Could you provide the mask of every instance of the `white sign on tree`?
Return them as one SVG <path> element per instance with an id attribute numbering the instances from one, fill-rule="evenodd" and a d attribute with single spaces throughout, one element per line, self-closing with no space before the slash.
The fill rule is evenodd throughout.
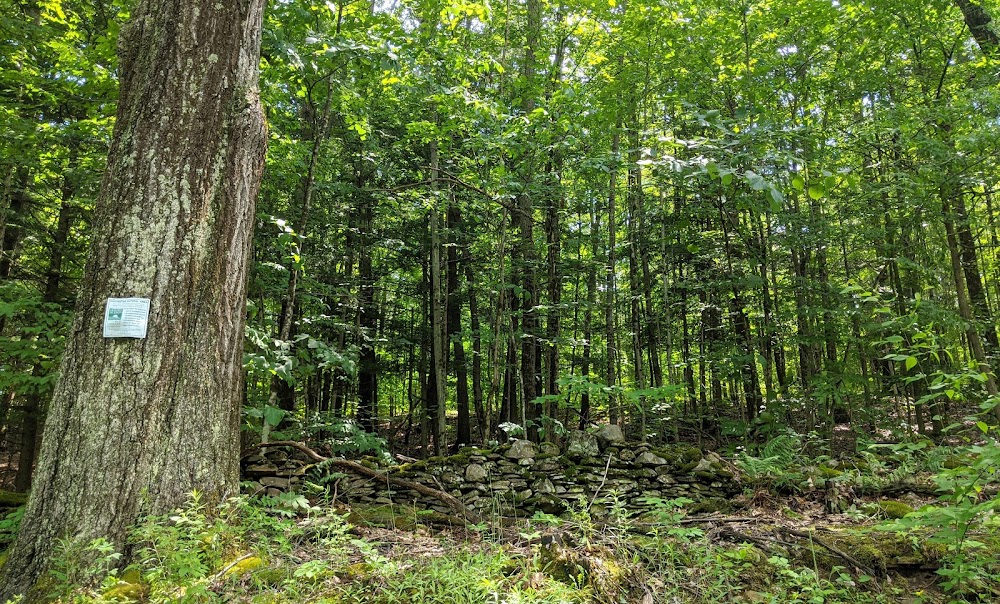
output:
<path id="1" fill-rule="evenodd" d="M 147 328 L 150 300 L 146 298 L 108 298 L 106 304 L 103 333 L 103 338 L 146 338 Z"/>

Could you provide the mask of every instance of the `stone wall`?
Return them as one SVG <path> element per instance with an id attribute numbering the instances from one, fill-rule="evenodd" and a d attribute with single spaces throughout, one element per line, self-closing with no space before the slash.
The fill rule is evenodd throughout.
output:
<path id="1" fill-rule="evenodd" d="M 534 444 L 523 439 L 495 449 L 466 448 L 454 456 L 433 458 L 404 465 L 380 468 L 371 460 L 362 461 L 368 467 L 451 494 L 482 515 L 546 512 L 558 513 L 574 505 L 588 506 L 594 500 L 598 512 L 614 497 L 629 510 L 640 511 L 650 506 L 645 497 L 666 500 L 683 497 L 693 500 L 695 508 L 718 508 L 741 489 L 729 468 L 717 455 L 686 446 L 652 447 L 648 444 L 624 442 L 616 427 L 606 426 L 597 433 L 571 432 L 563 449 L 551 443 Z M 452 514 L 439 500 L 408 490 L 389 486 L 376 479 L 348 474 L 334 481 L 337 499 L 350 503 L 375 504 L 398 503 Z M 248 458 L 243 474 L 253 490 L 277 494 L 284 490 L 292 490 L 316 468 L 279 450 Z"/>

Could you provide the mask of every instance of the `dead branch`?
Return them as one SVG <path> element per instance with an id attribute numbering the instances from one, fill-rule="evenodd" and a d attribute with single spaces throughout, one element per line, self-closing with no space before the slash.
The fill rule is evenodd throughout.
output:
<path id="1" fill-rule="evenodd" d="M 387 484 L 411 490 L 438 500 L 473 524 L 480 522 L 481 518 L 458 499 L 443 490 L 434 489 L 418 483 L 392 476 L 386 473 L 377 471 L 350 460 L 324 457 L 302 443 L 295 441 L 273 441 L 273 442 L 255 444 L 252 448 L 266 448 L 280 446 L 286 446 L 294 448 L 302 452 L 314 461 L 328 464 L 364 476 L 376 479 Z"/>
<path id="2" fill-rule="evenodd" d="M 831 552 L 845 561 L 854 568 L 862 571 L 873 578 L 881 575 L 870 567 L 836 547 L 826 542 L 815 534 L 815 532 L 805 532 L 779 526 L 779 530 L 789 535 L 805 539 L 817 544 Z"/>

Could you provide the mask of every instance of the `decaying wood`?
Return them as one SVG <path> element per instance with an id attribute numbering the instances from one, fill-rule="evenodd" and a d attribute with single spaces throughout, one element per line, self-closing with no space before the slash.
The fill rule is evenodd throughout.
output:
<path id="1" fill-rule="evenodd" d="M 294 441 L 274 441 L 267 443 L 259 443 L 252 448 L 267 448 L 281 446 L 286 446 L 294 448 L 302 452 L 314 461 L 327 464 L 350 472 L 382 481 L 389 485 L 405 488 L 436 499 L 440 501 L 448 507 L 456 512 L 467 521 L 474 524 L 480 522 L 481 518 L 455 497 L 442 490 L 434 489 L 418 483 L 392 476 L 386 473 L 377 471 L 350 460 L 326 457 L 321 455 L 302 443 Z"/>
<path id="2" fill-rule="evenodd" d="M 812 543 L 819 545 L 844 560 L 854 568 L 862 571 L 869 576 L 875 577 L 881 575 L 876 570 L 861 562 L 852 556 L 822 539 L 813 532 L 805 532 L 787 528 L 780 528 L 781 531 L 789 535 L 803 539 L 807 539 Z"/>

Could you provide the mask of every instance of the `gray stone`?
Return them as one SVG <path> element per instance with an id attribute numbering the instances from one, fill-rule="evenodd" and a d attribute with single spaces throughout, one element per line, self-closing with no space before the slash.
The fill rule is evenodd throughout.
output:
<path id="1" fill-rule="evenodd" d="M 595 434 L 602 447 L 606 447 L 611 445 L 618 444 L 625 442 L 625 438 L 622 432 L 621 427 L 615 424 L 605 424 L 600 427 Z"/>
<path id="2" fill-rule="evenodd" d="M 668 462 L 663 458 L 658 456 L 648 451 L 643 451 L 635 460 L 637 464 L 648 465 L 655 465 L 657 466 L 666 464 Z"/>
<path id="3" fill-rule="evenodd" d="M 483 482 L 487 477 L 487 471 L 483 466 L 477 463 L 471 463 L 466 469 L 464 474 L 466 482 Z"/>
<path id="4" fill-rule="evenodd" d="M 692 473 L 703 472 L 712 472 L 712 464 L 710 460 L 706 458 L 702 458 L 698 463 L 691 471 Z"/>
<path id="5" fill-rule="evenodd" d="M 535 493 L 550 494 L 556 492 L 556 489 L 552 482 L 547 478 L 543 478 L 532 483 L 531 488 Z"/>
<path id="6" fill-rule="evenodd" d="M 252 465 L 246 468 L 245 473 L 251 475 L 272 474 L 278 471 L 277 465 L 267 463 Z"/>
<path id="7" fill-rule="evenodd" d="M 567 441 L 566 456 L 577 459 L 588 457 L 594 457 L 600 454 L 600 449 L 597 438 L 593 434 L 577 430 L 569 432 Z"/>
<path id="8" fill-rule="evenodd" d="M 536 450 L 534 444 L 527 440 L 516 440 L 506 453 L 506 457 L 512 459 L 519 459 L 534 458 L 536 454 Z"/>
<path id="9" fill-rule="evenodd" d="M 541 456 L 548 457 L 555 457 L 560 454 L 560 450 L 558 445 L 554 443 L 546 441 L 547 442 L 542 442 L 539 446 L 539 451 Z"/>
<path id="10" fill-rule="evenodd" d="M 283 478 L 271 476 L 267 476 L 260 478 L 259 483 L 266 487 L 273 487 L 283 489 L 287 489 L 290 481 L 286 478 Z"/>

